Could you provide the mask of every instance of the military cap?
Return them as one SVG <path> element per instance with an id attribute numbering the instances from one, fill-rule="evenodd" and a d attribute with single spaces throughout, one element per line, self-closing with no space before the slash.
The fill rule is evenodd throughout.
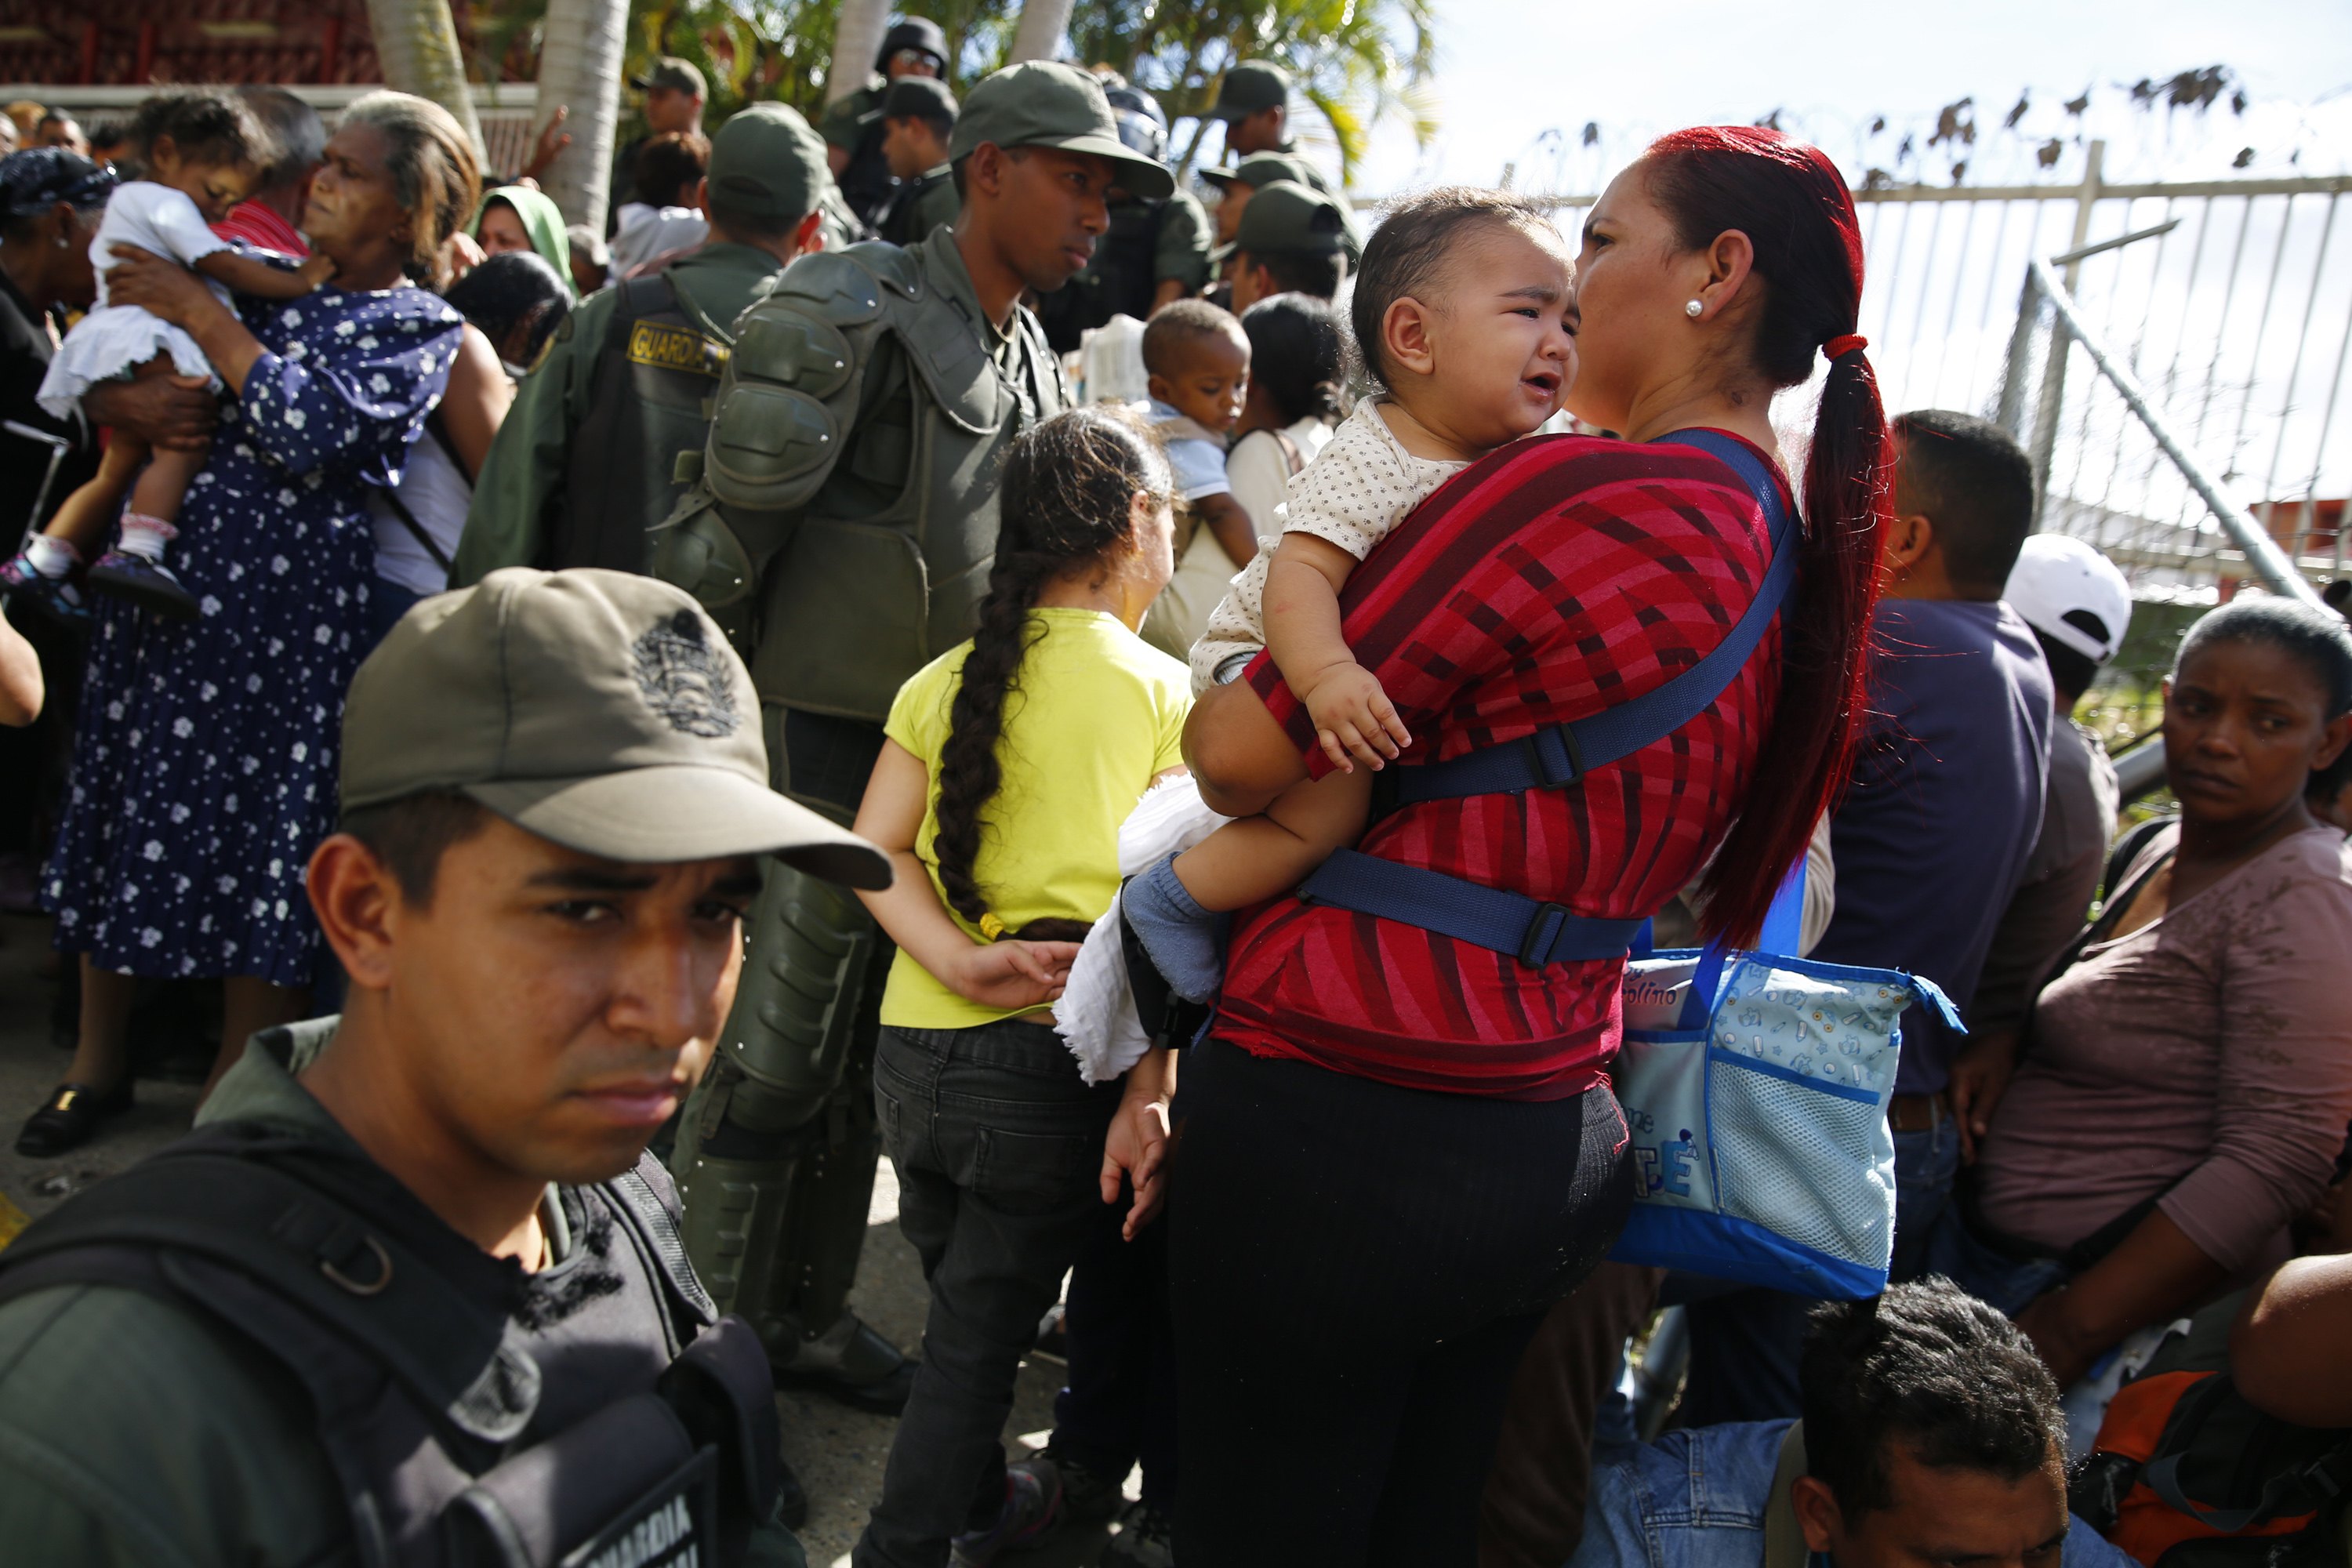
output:
<path id="1" fill-rule="evenodd" d="M 730 117 L 713 136 L 707 174 L 710 200 L 730 216 L 785 222 L 796 221 L 820 206 L 831 177 L 824 142 L 795 110 L 782 104 L 764 103 L 751 105 Z"/>
<path id="2" fill-rule="evenodd" d="M 631 78 L 628 85 L 636 90 L 645 91 L 658 88 L 676 89 L 696 98 L 707 98 L 707 83 L 701 71 L 689 61 L 675 57 L 660 57 L 651 70 Z"/>
<path id="3" fill-rule="evenodd" d="M 876 117 L 882 119 L 908 118 L 945 119 L 952 122 L 959 115 L 959 104 L 944 82 L 936 79 L 909 75 L 894 79 L 884 95 Z"/>
<path id="4" fill-rule="evenodd" d="M 1287 181 L 1278 181 L 1256 189 L 1243 212 L 1234 242 L 1212 254 L 1218 261 L 1238 250 L 1255 256 L 1300 253 L 1327 254 L 1348 249 L 1349 225 L 1346 212 L 1334 198 L 1304 185 Z"/>
<path id="5" fill-rule="evenodd" d="M 1221 185 L 1239 183 L 1256 188 L 1282 180 L 1312 187 L 1315 183 L 1306 161 L 1295 154 L 1277 153 L 1258 153 L 1243 159 L 1237 164 L 1202 171 L 1202 178 Z"/>
<path id="6" fill-rule="evenodd" d="M 1272 108 L 1287 106 L 1290 88 L 1290 74 L 1271 61 L 1242 61 L 1229 69 L 1222 80 L 1217 99 L 1209 117 L 1226 121 L 1238 121 Z"/>
<path id="7" fill-rule="evenodd" d="M 1120 138 L 1118 126 L 1099 81 L 1086 71 L 1058 62 L 1031 61 L 1011 66 L 986 78 L 968 94 L 950 142 L 950 162 L 960 163 L 983 142 L 1007 149 L 1038 145 L 1103 157 L 1115 164 L 1117 184 L 1144 200 L 1168 197 L 1175 188 L 1172 174 L 1164 163 L 1131 151 Z"/>
<path id="8" fill-rule="evenodd" d="M 940 70 L 944 71 L 947 59 L 947 46 L 943 31 L 936 22 L 929 18 L 912 17 L 897 22 L 887 31 L 875 63 L 876 70 L 887 70 L 889 60 L 901 50 L 915 50 L 930 55 Z"/>
<path id="9" fill-rule="evenodd" d="M 745 665 L 708 615 L 680 588 L 638 574 L 591 568 L 551 573 L 519 567 L 494 571 L 473 587 L 428 598 L 407 613 L 354 676 L 345 705 L 339 796 L 345 812 L 435 791 L 461 794 L 528 832 L 583 853 L 627 862 L 677 862 L 771 852 L 813 875 L 869 889 L 889 885 L 892 871 L 883 851 L 771 789 L 759 698 Z"/>

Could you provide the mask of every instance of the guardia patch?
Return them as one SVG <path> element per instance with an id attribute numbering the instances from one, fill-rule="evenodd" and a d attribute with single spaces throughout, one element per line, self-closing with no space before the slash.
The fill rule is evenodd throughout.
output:
<path id="1" fill-rule="evenodd" d="M 656 711 L 677 731 L 705 738 L 719 738 L 732 734 L 740 723 L 726 655 L 707 642 L 702 618 L 692 610 L 683 610 L 647 629 L 633 645 L 635 673 L 642 694 Z"/>
<path id="2" fill-rule="evenodd" d="M 657 368 L 688 372 L 717 378 L 722 374 L 728 357 L 728 349 L 690 328 L 641 320 L 632 327 L 625 357 L 632 363 Z"/>

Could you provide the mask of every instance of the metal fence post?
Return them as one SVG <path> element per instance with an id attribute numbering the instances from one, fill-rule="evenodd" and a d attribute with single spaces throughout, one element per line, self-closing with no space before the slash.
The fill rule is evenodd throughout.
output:
<path id="1" fill-rule="evenodd" d="M 2042 306 L 2038 280 L 2029 267 L 2021 292 L 2015 325 L 2008 352 L 1997 413 L 1997 422 L 2022 443 L 2027 434 L 2025 424 L 2025 399 L 2032 342 Z M 2040 505 L 2037 487 L 2037 512 Z"/>
<path id="2" fill-rule="evenodd" d="M 2069 361 L 2070 339 L 2063 315 L 2053 320 L 2052 337 L 2029 446 L 2035 479 L 2035 521 L 2038 527 L 2044 511 Z M 2068 251 L 2080 251 L 2084 246 L 2100 192 L 2105 142 L 2096 139 L 2088 145 L 2084 180 L 2079 190 Z M 2063 278 L 2070 294 L 2079 280 L 2080 258 L 2067 263 Z"/>

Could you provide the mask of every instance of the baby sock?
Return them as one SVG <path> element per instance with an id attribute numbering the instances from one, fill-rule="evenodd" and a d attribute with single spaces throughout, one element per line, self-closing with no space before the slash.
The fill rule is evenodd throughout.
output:
<path id="1" fill-rule="evenodd" d="M 163 519 L 126 510 L 121 520 L 120 550 L 151 562 L 159 562 L 163 558 L 167 543 L 176 536 L 177 531 L 173 523 Z"/>
<path id="2" fill-rule="evenodd" d="M 37 533 L 26 543 L 24 553 L 28 564 L 41 577 L 55 580 L 66 579 L 73 567 L 80 563 L 80 554 L 68 541 Z"/>

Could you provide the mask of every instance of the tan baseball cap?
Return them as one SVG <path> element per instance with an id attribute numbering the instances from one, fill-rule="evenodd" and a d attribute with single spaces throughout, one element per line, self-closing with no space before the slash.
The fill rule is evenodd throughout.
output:
<path id="1" fill-rule="evenodd" d="M 683 590 L 644 576 L 593 568 L 551 573 L 512 567 L 493 573 L 471 588 L 432 597 L 412 609 L 357 671 L 346 701 L 339 796 L 346 812 L 434 790 L 462 794 L 527 831 L 581 852 L 626 862 L 675 862 L 770 852 L 810 874 L 861 889 L 882 889 L 893 877 L 882 850 L 771 789 L 759 700 L 745 666 L 711 620 Z"/>

